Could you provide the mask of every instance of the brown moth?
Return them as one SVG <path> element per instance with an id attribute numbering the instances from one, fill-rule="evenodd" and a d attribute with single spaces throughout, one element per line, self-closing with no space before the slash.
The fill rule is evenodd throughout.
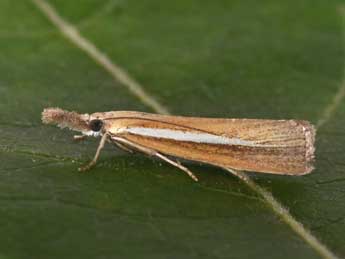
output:
<path id="1" fill-rule="evenodd" d="M 111 142 L 126 150 L 136 150 L 161 159 L 179 168 L 188 174 L 193 180 L 198 181 L 197 177 L 179 162 L 168 157 L 176 157 L 210 164 L 221 167 L 247 171 L 285 175 L 302 175 L 310 173 L 313 169 L 315 129 L 308 121 L 296 120 L 233 119 L 187 117 L 162 115 L 131 111 L 120 111 L 102 112 L 90 114 L 80 114 L 63 110 L 58 108 L 46 108 L 42 114 L 42 122 L 48 124 L 56 124 L 61 128 L 68 128 L 83 133 L 79 136 L 75 136 L 75 139 L 84 139 L 88 136 L 102 137 L 94 158 L 89 164 L 79 169 L 83 171 L 89 169 L 95 164 L 106 141 Z"/>

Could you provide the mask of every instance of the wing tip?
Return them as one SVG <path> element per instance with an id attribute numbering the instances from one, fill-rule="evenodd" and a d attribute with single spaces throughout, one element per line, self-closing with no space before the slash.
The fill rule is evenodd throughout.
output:
<path id="1" fill-rule="evenodd" d="M 315 142 L 316 130 L 315 126 L 308 121 L 302 120 L 293 120 L 294 123 L 298 123 L 296 124 L 301 127 L 304 135 L 305 141 L 304 146 L 305 144 L 305 153 L 304 166 L 301 165 L 300 170 L 298 170 L 294 172 L 287 173 L 285 174 L 292 175 L 300 176 L 304 175 L 309 174 L 315 169 L 314 165 L 315 159 Z"/>
<path id="2" fill-rule="evenodd" d="M 311 163 L 314 161 L 315 155 L 315 144 L 314 146 L 315 140 L 316 130 L 314 126 L 312 124 L 308 123 L 307 125 L 303 126 L 303 130 L 305 134 L 306 144 L 306 159 L 307 163 Z"/>
<path id="3" fill-rule="evenodd" d="M 299 122 L 302 127 L 305 137 L 305 164 L 306 162 L 305 171 L 299 175 L 303 175 L 311 173 L 315 168 L 313 164 L 314 164 L 315 158 L 315 143 L 316 129 L 314 125 L 313 125 L 308 121 L 299 121 Z"/>

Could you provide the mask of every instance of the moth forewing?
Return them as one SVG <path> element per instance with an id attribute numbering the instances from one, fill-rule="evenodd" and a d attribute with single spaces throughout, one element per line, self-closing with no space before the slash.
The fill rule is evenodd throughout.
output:
<path id="1" fill-rule="evenodd" d="M 266 173 L 293 175 L 303 175 L 311 172 L 313 168 L 315 129 L 308 121 L 288 120 L 233 119 L 202 118 L 160 115 L 147 113 L 127 111 L 108 112 L 88 114 L 79 114 L 75 112 L 70 112 L 57 108 L 46 108 L 42 114 L 42 123 L 56 124 L 62 128 L 68 127 L 73 130 L 79 131 L 85 136 L 103 136 L 93 161 L 81 169 L 87 169 L 95 164 L 106 140 L 111 140 L 123 149 L 135 149 L 147 154 L 155 156 L 179 168 L 196 180 L 195 175 L 177 161 L 170 159 L 167 155 L 229 168 Z M 85 139 L 78 135 L 77 139 Z"/>
<path id="2" fill-rule="evenodd" d="M 222 167 L 228 167 L 241 170 L 268 173 L 294 175 L 303 175 L 311 172 L 313 168 L 312 163 L 314 156 L 314 145 L 315 129 L 308 121 L 284 120 L 229 119 L 198 118 L 171 116 L 131 112 L 130 114 L 111 114 L 112 117 L 105 118 L 109 123 L 108 133 L 114 136 L 118 136 L 138 145 L 147 147 L 162 153 L 177 157 L 206 163 Z"/>

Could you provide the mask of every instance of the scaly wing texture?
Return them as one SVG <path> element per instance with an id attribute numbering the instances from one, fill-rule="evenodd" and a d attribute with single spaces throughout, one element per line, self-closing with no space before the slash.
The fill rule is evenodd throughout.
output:
<path id="1" fill-rule="evenodd" d="M 207 163 L 219 166 L 251 171 L 284 174 L 294 174 L 298 175 L 308 173 L 313 169 L 312 164 L 314 149 L 315 130 L 309 122 L 292 120 L 272 120 L 238 119 L 197 118 L 193 117 L 169 116 L 135 112 L 116 112 L 107 114 L 109 125 L 113 125 L 113 128 L 108 128 L 110 132 L 133 142 L 159 151 L 170 155 Z M 232 140 L 234 144 L 228 144 L 216 142 L 212 143 L 178 138 L 174 136 L 174 132 L 189 132 L 201 136 L 217 136 Z M 170 130 L 171 136 L 148 135 L 144 130 L 134 131 L 129 129 L 149 129 L 153 131 L 165 130 L 164 134 L 168 134 L 166 130 Z"/>

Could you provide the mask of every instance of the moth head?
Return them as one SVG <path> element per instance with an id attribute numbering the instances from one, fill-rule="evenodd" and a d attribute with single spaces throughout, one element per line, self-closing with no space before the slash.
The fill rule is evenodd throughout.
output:
<path id="1" fill-rule="evenodd" d="M 103 130 L 104 125 L 103 121 L 100 119 L 91 119 L 88 124 L 90 130 L 88 132 L 84 132 L 83 134 L 88 135 L 99 136 L 102 132 L 102 128 Z"/>
<path id="2" fill-rule="evenodd" d="M 72 130 L 81 132 L 83 135 L 92 136 L 99 136 L 102 132 L 103 127 L 104 129 L 104 124 L 102 120 L 98 118 L 93 118 L 88 114 L 79 114 L 73 111 L 72 112 L 60 109 L 61 108 L 45 108 L 42 113 L 42 122 L 45 124 L 54 124 L 61 128 L 68 128 Z"/>

